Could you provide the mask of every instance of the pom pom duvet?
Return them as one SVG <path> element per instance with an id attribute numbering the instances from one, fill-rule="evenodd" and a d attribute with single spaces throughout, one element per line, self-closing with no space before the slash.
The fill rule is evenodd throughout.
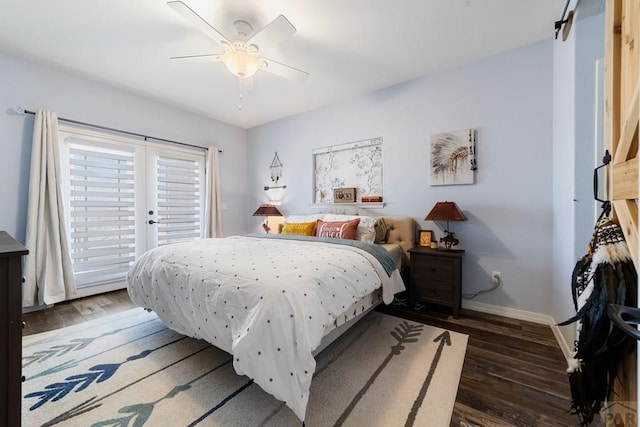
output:
<path id="1" fill-rule="evenodd" d="M 289 238 L 262 234 L 210 239 L 168 245 L 151 250 L 138 259 L 128 273 L 128 291 L 135 304 L 155 312 L 167 326 L 185 335 L 205 340 L 233 355 L 233 364 L 237 374 L 249 376 L 267 392 L 286 403 L 300 419 L 304 420 L 315 363 L 312 353 L 335 322 L 356 301 L 382 287 L 383 301 L 388 304 L 396 293 L 405 289 L 397 268 L 385 250 L 374 244 L 299 236 Z"/>

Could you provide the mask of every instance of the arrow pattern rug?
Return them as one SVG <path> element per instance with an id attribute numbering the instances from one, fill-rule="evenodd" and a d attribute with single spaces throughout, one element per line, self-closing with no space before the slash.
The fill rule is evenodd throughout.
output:
<path id="1" fill-rule="evenodd" d="M 23 365 L 22 416 L 24 426 L 279 426 L 299 426 L 303 425 L 291 410 L 245 377 L 234 373 L 230 355 L 203 341 L 185 337 L 169 329 L 153 314 L 139 308 L 63 329 L 23 337 Z M 465 354 L 468 336 L 372 311 L 316 357 L 317 363 L 305 422 L 305 426 L 449 426 Z"/>

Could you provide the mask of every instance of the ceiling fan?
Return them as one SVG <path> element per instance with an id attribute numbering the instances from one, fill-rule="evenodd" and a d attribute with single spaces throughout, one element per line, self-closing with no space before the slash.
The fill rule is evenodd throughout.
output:
<path id="1" fill-rule="evenodd" d="M 261 56 L 261 51 L 280 42 L 295 33 L 296 29 L 283 15 L 279 15 L 262 29 L 252 34 L 253 29 L 249 23 L 241 20 L 233 22 L 237 33 L 234 37 L 228 38 L 206 21 L 182 1 L 168 1 L 167 5 L 206 35 L 224 48 L 224 53 L 172 57 L 171 59 L 184 60 L 190 60 L 200 62 L 223 62 L 231 73 L 240 79 L 241 88 L 252 88 L 254 74 L 258 71 L 262 70 L 284 78 L 299 81 L 305 80 L 309 74 L 301 70 Z"/>

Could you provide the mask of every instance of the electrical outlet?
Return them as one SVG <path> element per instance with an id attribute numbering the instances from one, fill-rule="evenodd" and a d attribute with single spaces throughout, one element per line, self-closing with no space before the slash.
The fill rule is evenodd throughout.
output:
<path id="1" fill-rule="evenodd" d="M 495 284 L 500 284 L 502 281 L 502 276 L 501 272 L 497 271 L 492 271 L 492 276 L 491 274 L 492 280 L 492 282 Z"/>

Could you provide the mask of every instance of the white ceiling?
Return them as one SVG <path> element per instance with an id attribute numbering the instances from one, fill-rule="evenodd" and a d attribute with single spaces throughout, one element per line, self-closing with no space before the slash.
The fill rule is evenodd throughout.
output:
<path id="1" fill-rule="evenodd" d="M 257 30 L 282 13 L 297 29 L 297 33 L 263 54 L 268 57 L 308 72 L 310 77 L 303 83 L 289 81 L 262 71 L 256 73 L 253 90 L 245 92 L 243 110 L 239 111 L 239 84 L 221 63 L 191 63 L 169 60 L 171 56 L 222 52 L 220 47 L 167 6 L 164 0 L 2 0 L 0 11 L 0 51 L 57 66 L 113 86 L 244 128 L 248 128 L 492 55 L 554 35 L 553 25 L 560 17 L 566 0 L 195 0 L 182 0 L 215 27 L 230 38 L 234 33 L 232 23 L 239 19 L 247 21 Z"/>

